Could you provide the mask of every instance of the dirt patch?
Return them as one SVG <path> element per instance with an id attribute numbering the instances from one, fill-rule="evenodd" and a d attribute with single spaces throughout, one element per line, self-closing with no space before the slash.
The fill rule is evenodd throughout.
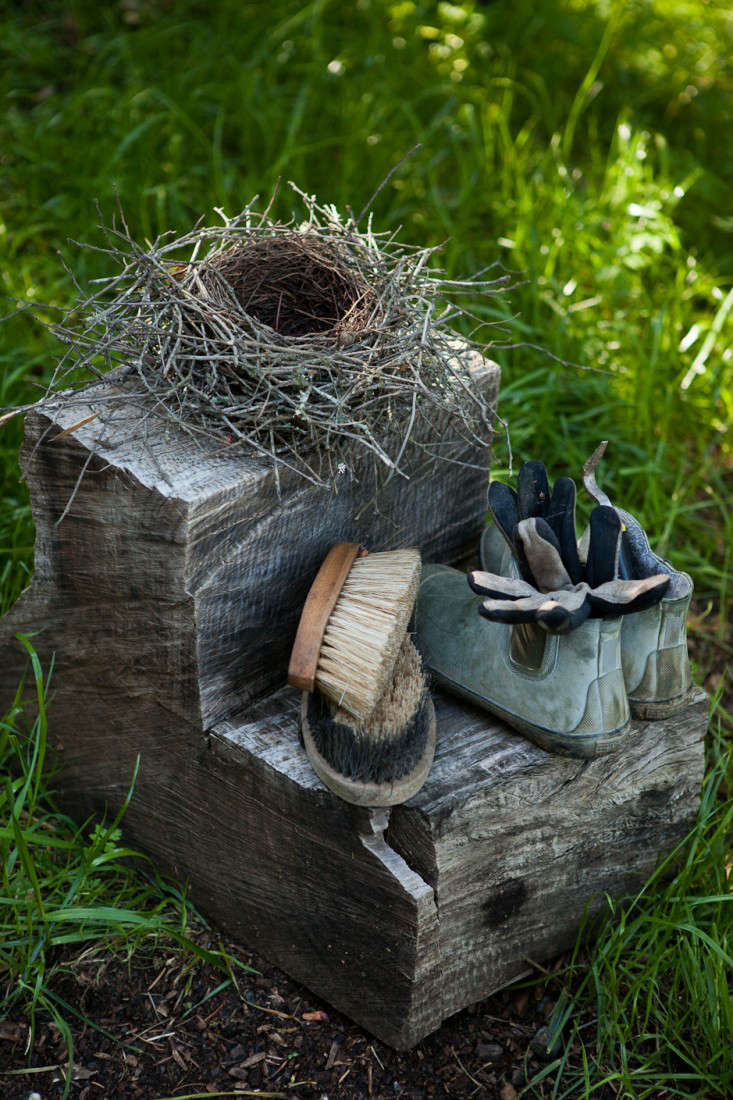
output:
<path id="1" fill-rule="evenodd" d="M 203 965 L 188 968 L 177 955 L 159 956 L 146 963 L 94 957 L 79 964 L 58 993 L 96 1026 L 73 1020 L 75 1071 L 70 1095 L 76 1100 L 104 1098 L 147 1100 L 204 1093 L 213 1097 L 254 1094 L 293 1098 L 373 1098 L 513 1097 L 526 1081 L 525 1056 L 531 1075 L 543 1064 L 531 1051 L 529 1044 L 550 1017 L 560 982 L 504 991 L 457 1014 L 409 1053 L 395 1052 L 256 956 L 230 943 L 227 950 L 257 972 L 236 971 L 237 988 L 213 968 Z M 39 1027 L 28 1059 L 24 1053 L 28 1038 L 27 1024 L 8 1020 L 0 1024 L 0 1095 L 6 1100 L 25 1100 L 34 1088 L 43 1100 L 61 1096 L 66 1050 L 62 1035 L 48 1022 Z M 10 1070 L 37 1068 L 37 1073 L 5 1076 Z"/>

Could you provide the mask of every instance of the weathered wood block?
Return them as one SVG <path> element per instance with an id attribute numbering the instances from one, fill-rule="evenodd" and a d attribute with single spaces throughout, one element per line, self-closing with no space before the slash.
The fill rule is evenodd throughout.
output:
<path id="1" fill-rule="evenodd" d="M 452 463 L 430 464 L 422 448 L 441 449 L 450 423 L 415 421 L 415 444 L 404 458 L 409 478 L 396 475 L 377 492 L 374 464 L 355 450 L 350 473 L 337 478 L 334 489 L 315 487 L 292 472 L 226 452 L 217 455 L 154 414 L 150 401 L 105 404 L 98 389 L 27 418 L 21 463 L 30 492 L 37 532 L 34 580 L 0 627 L 0 706 L 20 674 L 21 650 L 10 642 L 16 630 L 43 630 L 35 640 L 44 659 L 57 652 L 59 694 L 88 709 L 91 722 L 102 717 L 102 698 L 109 699 L 114 730 L 122 722 L 136 723 L 146 737 L 152 725 L 170 726 L 174 713 L 199 733 L 285 682 L 288 658 L 305 596 L 328 549 L 337 541 L 362 542 L 373 550 L 419 545 L 428 559 L 456 560 L 477 536 L 485 517 L 490 451 L 490 427 L 484 444 L 463 443 L 452 450 Z M 466 348 L 464 356 L 475 386 L 489 406 L 495 406 L 500 368 Z M 55 437 L 97 413 L 97 417 L 61 438 Z"/>
<path id="2" fill-rule="evenodd" d="M 262 954 L 390 1045 L 408 1049 L 459 1009 L 486 996 L 529 970 L 528 960 L 544 961 L 572 944 L 587 903 L 596 909 L 606 893 L 616 898 L 638 887 L 654 867 L 659 854 L 670 850 L 693 824 L 699 800 L 707 706 L 703 693 L 674 720 L 634 724 L 627 747 L 612 756 L 589 762 L 549 755 L 484 714 L 437 693 L 438 742 L 435 761 L 425 786 L 411 801 L 389 811 L 363 811 L 334 798 L 314 774 L 298 740 L 299 693 L 286 687 L 254 705 L 242 720 L 218 723 L 195 749 L 178 736 L 144 740 L 130 727 L 116 737 L 112 760 L 106 730 L 68 731 L 62 756 L 65 797 L 83 815 L 123 799 L 139 752 L 142 766 L 124 827 L 131 840 L 148 850 L 162 867 L 190 884 L 192 900 L 222 928 Z"/>
<path id="3" fill-rule="evenodd" d="M 488 453 L 461 456 L 480 468 L 449 467 L 427 477 L 418 461 L 409 482 L 394 478 L 374 510 L 368 473 L 333 494 L 284 476 L 278 493 L 273 471 L 254 461 L 209 456 L 150 417 L 142 440 L 140 410 L 104 414 L 54 443 L 52 438 L 99 409 L 77 405 L 29 417 L 22 462 L 31 493 L 37 531 L 35 580 L 0 626 L 0 712 L 15 690 L 24 660 L 14 632 L 29 631 L 44 662 L 57 655 L 49 708 L 50 735 L 59 755 L 59 782 L 68 806 L 83 815 L 122 805 L 139 758 L 137 786 L 124 823 L 129 839 L 190 885 L 193 898 L 213 919 L 396 1048 L 409 1047 L 464 1005 L 481 998 L 571 942 L 588 899 L 632 890 L 692 824 L 703 770 L 704 696 L 671 721 L 636 725 L 624 751 L 591 763 L 549 756 L 491 718 L 438 695 L 438 749 L 428 782 L 415 798 L 389 813 L 357 810 L 332 797 L 312 772 L 297 736 L 298 693 L 281 686 L 302 602 L 326 550 L 337 540 L 364 541 L 374 549 L 417 543 L 427 559 L 449 561 L 461 556 L 483 525 Z M 496 393 L 496 369 L 477 363 L 477 381 Z"/>
<path id="4" fill-rule="evenodd" d="M 699 800 L 707 706 L 703 693 L 684 713 L 665 723 L 637 723 L 624 752 L 591 763 L 549 755 L 484 714 L 437 693 L 438 741 L 435 763 L 425 786 L 412 800 L 387 814 L 358 812 L 330 797 L 310 768 L 297 740 L 297 699 L 287 688 L 256 707 L 243 722 L 215 727 L 209 740 L 209 773 L 229 772 L 233 850 L 247 852 L 242 864 L 232 867 L 224 847 L 217 867 L 201 874 L 206 852 L 186 858 L 187 874 L 203 888 L 202 900 L 218 920 L 391 1045 L 408 1048 L 459 1009 L 491 993 L 528 970 L 528 959 L 545 960 L 572 944 L 587 902 L 598 906 L 605 893 L 617 897 L 637 887 L 654 867 L 658 854 L 670 850 L 693 824 Z M 255 806 L 241 799 L 239 777 L 258 775 Z M 272 899 L 272 865 L 279 865 L 277 895 Z M 223 896 L 215 885 L 226 875 L 232 892 Z"/>

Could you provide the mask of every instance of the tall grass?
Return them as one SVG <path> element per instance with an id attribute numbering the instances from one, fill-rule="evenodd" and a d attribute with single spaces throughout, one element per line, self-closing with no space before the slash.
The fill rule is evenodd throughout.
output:
<path id="1" fill-rule="evenodd" d="M 714 742 L 714 762 L 704 786 L 697 823 L 689 836 L 664 859 L 637 895 L 608 905 L 608 915 L 600 929 L 583 928 L 548 1035 L 548 1050 L 553 1050 L 559 1036 L 564 1036 L 564 1050 L 531 1081 L 530 1092 L 555 1100 L 606 1094 L 643 1100 L 677 1096 L 702 1098 L 733 1095 L 733 802 L 720 798 L 729 757 L 722 747 L 718 720 L 713 719 L 718 732 Z"/>
<path id="2" fill-rule="evenodd" d="M 701 593 L 729 595 L 730 545 L 731 296 L 726 285 L 733 267 L 721 187 L 733 180 L 728 141 L 733 88 L 730 14 L 700 2 L 601 4 L 586 0 L 453 5 L 362 0 L 345 13 L 333 0 L 302 5 L 169 2 L 105 5 L 32 2 L 0 17 L 0 38 L 8 53 L 0 81 L 8 107 L 3 144 L 7 188 L 0 202 L 0 279 L 8 295 L 67 304 L 73 289 L 56 249 L 82 282 L 107 273 L 105 255 L 77 249 L 67 238 L 99 243 L 94 203 L 110 218 L 118 195 L 137 238 L 183 229 L 217 205 L 234 212 L 256 191 L 267 198 L 281 174 L 337 204 L 360 209 L 390 169 L 418 141 L 423 146 L 374 200 L 375 219 L 382 229 L 402 224 L 404 238 L 424 245 L 446 239 L 443 262 L 454 275 L 500 260 L 525 280 L 502 310 L 486 311 L 486 321 L 504 322 L 504 342 L 526 346 L 495 352 L 505 370 L 502 404 L 517 457 L 543 456 L 554 470 L 573 472 L 603 435 L 613 441 L 603 482 L 645 521 L 661 549 L 692 571 Z M 8 344 L 3 402 L 27 400 L 55 351 L 52 340 L 24 314 L 0 329 Z M 28 575 L 28 525 L 12 470 L 18 428 L 5 429 L 0 442 L 9 510 L 0 527 L 0 574 L 14 594 Z M 294 207 L 283 187 L 275 211 L 286 218 Z M 566 366 L 533 349 L 537 344 L 583 369 Z M 700 510 L 714 538 L 699 539 Z M 509 460 L 499 446 L 497 469 Z"/>
<path id="3" fill-rule="evenodd" d="M 161 940 L 227 972 L 232 962 L 224 952 L 207 950 L 191 939 L 187 929 L 192 910 L 178 887 L 161 879 L 150 866 L 144 871 L 145 857 L 122 844 L 120 826 L 134 788 L 134 775 L 128 797 L 113 821 L 76 823 L 59 809 L 52 790 L 53 774 L 47 759 L 47 721 L 45 705 L 47 689 L 37 657 L 28 639 L 18 636 L 29 654 L 33 676 L 33 709 L 37 714 L 30 729 L 25 722 L 24 685 L 20 685 L 9 713 L 0 722 L 0 896 L 0 1016 L 24 1016 L 31 1022 L 27 1049 L 32 1050 L 38 1017 L 52 1019 L 66 1043 L 68 1064 L 64 1097 L 69 1093 L 74 1046 L 71 1024 L 79 1012 L 58 993 L 62 976 L 71 973 L 89 948 L 128 953 L 151 949 Z"/>

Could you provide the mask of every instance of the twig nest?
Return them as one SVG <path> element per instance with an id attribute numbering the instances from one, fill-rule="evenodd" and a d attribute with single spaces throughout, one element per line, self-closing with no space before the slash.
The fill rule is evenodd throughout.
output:
<path id="1" fill-rule="evenodd" d="M 177 240 L 164 235 L 142 249 L 124 224 L 105 229 L 111 246 L 104 250 L 120 269 L 92 295 L 77 301 L 53 331 L 69 346 L 54 375 L 48 396 L 56 395 L 80 369 L 101 378 L 100 361 L 119 366 L 134 382 L 133 392 L 150 394 L 156 409 L 193 435 L 293 469 L 314 483 L 330 484 L 366 451 L 384 473 L 402 473 L 416 423 L 438 422 L 432 436 L 441 440 L 434 462 L 448 460 L 466 444 L 488 443 L 494 413 L 474 390 L 466 364 L 474 343 L 464 340 L 460 354 L 451 324 L 465 317 L 475 332 L 477 323 L 455 300 L 462 295 L 483 296 L 499 292 L 507 279 L 451 281 L 431 266 L 436 249 L 417 249 L 398 244 L 392 236 L 377 235 L 295 189 L 306 207 L 307 219 L 302 225 L 278 223 L 249 207 L 220 226 L 199 227 Z"/>

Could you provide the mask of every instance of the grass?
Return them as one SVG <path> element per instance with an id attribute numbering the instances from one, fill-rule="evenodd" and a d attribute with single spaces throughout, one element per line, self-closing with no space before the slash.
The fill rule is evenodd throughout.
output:
<path id="1" fill-rule="evenodd" d="M 108 222 L 118 196 L 136 238 L 186 229 L 218 205 L 233 214 L 256 192 L 268 198 L 281 175 L 325 200 L 360 210 L 392 167 L 419 141 L 421 148 L 390 180 L 373 203 L 378 228 L 401 226 L 404 241 L 427 246 L 444 240 L 444 267 L 456 277 L 498 260 L 521 277 L 510 298 L 476 303 L 498 344 L 492 352 L 504 368 L 500 411 L 509 423 L 515 460 L 542 456 L 552 474 L 575 473 L 602 437 L 612 440 L 600 477 L 605 489 L 641 517 L 657 547 L 694 576 L 698 604 L 693 623 L 699 678 L 719 682 L 730 656 L 731 549 L 733 232 L 733 16 L 724 6 L 696 0 L 495 0 L 494 4 L 360 1 L 345 10 L 333 0 L 205 5 L 197 0 L 137 0 L 106 6 L 85 0 L 31 1 L 0 12 L 0 87 L 8 109 L 1 124 L 0 281 L 9 298 L 66 305 L 73 291 L 68 267 L 83 284 L 106 273 L 104 254 L 78 248 L 68 239 L 99 244 L 94 200 Z M 731 851 L 730 777 L 721 783 L 731 722 L 723 700 L 713 723 L 722 730 L 699 823 L 673 887 L 657 878 L 632 903 L 616 909 L 592 952 L 577 958 L 568 986 L 571 1044 L 536 1089 L 557 1097 L 597 1093 L 694 1096 L 730 1092 L 730 921 L 721 851 Z M 58 818 L 66 847 L 26 884 L 37 906 L 22 949 L 25 1005 L 54 1014 L 54 953 L 46 957 L 47 938 L 79 930 L 67 913 L 47 925 L 78 873 L 63 862 L 79 860 L 94 898 L 73 905 L 151 913 L 152 923 L 180 919 L 184 905 L 156 880 L 129 878 L 116 858 L 93 861 L 122 849 L 113 826 L 96 836 Z M 13 421 L 0 429 L 0 613 L 10 606 L 32 573 L 33 524 L 16 465 L 22 426 Z M 0 326 L 0 406 L 24 403 L 47 375 L 56 350 L 48 332 L 23 313 Z M 17 851 L 12 874 L 27 875 L 16 837 L 47 832 L 32 824 L 49 784 L 28 762 L 42 760 L 40 726 L 21 751 L 14 719 L 3 726 L 3 751 L 14 759 L 12 801 L 2 803 Z M 147 933 L 110 917 L 109 939 L 136 946 Z M 494 472 L 507 471 L 510 454 L 499 441 Z M 571 1031 L 593 1004 L 592 1027 Z M 291 211 L 284 187 L 276 211 L 285 218 Z M 104 937 L 104 922 L 83 926 Z"/>
<path id="2" fill-rule="evenodd" d="M 201 925 L 180 889 L 145 866 L 145 857 L 122 843 L 120 825 L 134 790 L 134 775 L 127 798 L 113 821 L 76 823 L 58 809 L 53 790 L 53 776 L 46 759 L 47 725 L 45 702 L 48 687 L 29 639 L 19 636 L 29 655 L 34 680 L 35 720 L 27 725 L 21 684 L 9 713 L 0 722 L 0 775 L 4 776 L 0 799 L 0 1002 L 3 1017 L 27 1017 L 31 1024 L 28 1049 L 32 1049 L 37 1017 L 51 1018 L 67 1044 L 66 1098 L 71 1084 L 74 1048 L 71 1024 L 79 1012 L 57 992 L 64 976 L 72 974 L 92 948 L 108 952 L 148 952 L 163 942 L 188 954 L 194 960 L 207 961 L 230 973 L 231 961 L 225 952 L 205 949 L 190 937 L 188 927 L 192 917 Z M 87 1026 L 96 1027 L 94 1020 L 85 1019 Z"/>
<path id="3" fill-rule="evenodd" d="M 1 26 L 9 58 L 0 79 L 9 107 L 3 144 L 7 193 L 0 207 L 0 270 L 6 294 L 58 304 L 70 301 L 71 285 L 56 249 L 83 283 L 106 272 L 104 255 L 77 249 L 67 238 L 99 243 L 94 201 L 109 220 L 118 195 L 137 238 L 184 229 L 217 205 L 234 212 L 256 191 L 267 197 L 282 174 L 324 198 L 359 210 L 391 168 L 418 141 L 423 147 L 378 195 L 373 208 L 380 228 L 402 224 L 405 240 L 425 245 L 446 239 L 445 267 L 456 276 L 499 259 L 526 279 L 500 310 L 487 308 L 487 320 L 505 322 L 508 342 L 529 345 L 496 353 L 506 371 L 502 403 L 517 455 L 543 454 L 550 465 L 575 470 L 604 434 L 613 440 L 604 482 L 642 515 L 660 545 L 693 572 L 701 594 L 727 596 L 731 546 L 730 475 L 730 240 L 723 206 L 709 200 L 733 180 L 728 142 L 712 140 L 707 127 L 727 128 L 733 91 L 730 14 L 700 3 L 618 5 L 520 3 L 505 20 L 504 5 L 356 4 L 347 33 L 334 3 L 270 4 L 266 21 L 256 6 L 220 4 L 203 19 L 200 4 L 140 2 L 128 7 L 75 4 L 25 5 Z M 8 404 L 26 399 L 56 349 L 47 335 L 23 316 L 4 326 L 13 374 L 20 345 L 25 366 L 4 389 Z M 3 436 L 3 470 L 11 470 L 18 429 Z M 562 359 L 593 370 L 569 369 L 532 348 L 542 344 Z M 696 538 L 701 506 L 714 540 Z M 293 205 L 283 188 L 277 211 L 288 217 Z M 727 599 L 718 630 L 727 626 Z"/>
<path id="4" fill-rule="evenodd" d="M 717 732 L 713 746 L 714 762 L 704 784 L 699 818 L 689 837 L 667 856 L 637 895 L 617 903 L 609 899 L 607 917 L 599 929 L 588 924 L 581 932 L 550 1027 L 548 1046 L 552 1051 L 559 1036 L 563 1038 L 562 1051 L 531 1083 L 530 1092 L 556 1100 L 605 1094 L 642 1100 L 673 1096 L 695 1097 L 728 1096 L 733 1092 L 733 894 L 731 890 L 733 819 L 733 803 L 720 797 L 728 763 L 713 702 L 711 720 Z"/>

